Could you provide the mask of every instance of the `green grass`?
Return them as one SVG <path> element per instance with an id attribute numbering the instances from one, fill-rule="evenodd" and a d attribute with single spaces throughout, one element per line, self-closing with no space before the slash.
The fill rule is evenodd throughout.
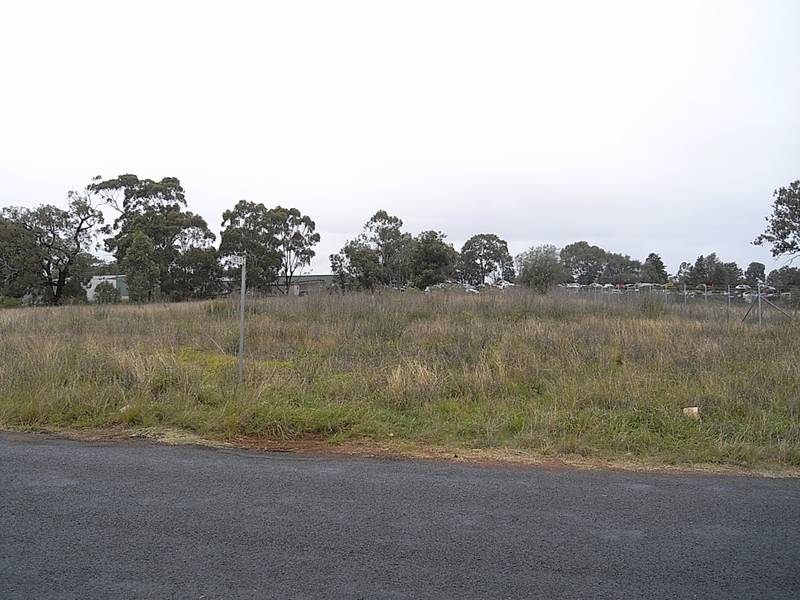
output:
<path id="1" fill-rule="evenodd" d="M 562 297 L 545 297 L 519 291 L 476 296 L 397 294 L 260 299 L 252 305 L 248 316 L 246 382 L 237 386 L 235 351 L 239 342 L 235 300 L 166 305 L 12 309 L 0 311 L 0 424 L 15 427 L 175 427 L 220 440 L 244 436 L 285 439 L 321 436 L 336 444 L 350 439 L 397 440 L 432 446 L 516 449 L 542 455 L 568 454 L 615 459 L 632 457 L 668 463 L 722 463 L 752 466 L 800 466 L 800 328 L 796 323 L 772 322 L 761 329 L 738 320 L 700 320 L 651 299 L 617 304 Z M 682 407 L 700 406 L 701 421 L 684 418 Z"/>

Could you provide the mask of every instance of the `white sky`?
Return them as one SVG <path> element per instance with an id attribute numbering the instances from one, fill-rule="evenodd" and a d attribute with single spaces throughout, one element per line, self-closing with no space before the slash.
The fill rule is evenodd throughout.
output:
<path id="1" fill-rule="evenodd" d="M 750 246 L 769 212 L 772 190 L 800 176 L 800 1 L 582 2 L 423 1 L 305 2 L 4 2 L 0 24 L 0 205 L 65 204 L 66 190 L 83 188 L 95 174 L 111 177 L 127 172 L 154 179 L 176 175 L 186 188 L 190 209 L 201 214 L 217 232 L 223 211 L 240 199 L 297 207 L 314 218 L 322 237 L 314 272 L 329 272 L 327 256 L 360 231 L 364 222 L 380 207 L 402 218 L 408 230 L 441 229 L 458 248 L 472 233 L 493 232 L 508 240 L 514 254 L 531 245 L 585 240 L 642 259 L 650 250 L 661 253 L 671 272 L 683 261 L 716 250 L 724 260 L 760 260 L 775 269 L 767 249 Z"/>

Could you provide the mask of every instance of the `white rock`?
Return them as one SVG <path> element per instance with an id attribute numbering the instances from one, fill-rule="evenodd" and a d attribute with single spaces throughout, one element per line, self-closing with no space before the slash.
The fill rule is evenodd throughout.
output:
<path id="1" fill-rule="evenodd" d="M 684 415 L 692 419 L 696 420 L 700 419 L 699 407 L 695 406 L 687 407 L 682 409 Z"/>

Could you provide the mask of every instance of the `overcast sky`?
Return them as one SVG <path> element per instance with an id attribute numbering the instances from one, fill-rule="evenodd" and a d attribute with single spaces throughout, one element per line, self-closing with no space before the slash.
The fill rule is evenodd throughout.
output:
<path id="1" fill-rule="evenodd" d="M 71 2 L 8 2 L 0 20 L 0 205 L 66 204 L 66 190 L 83 188 L 94 175 L 178 176 L 185 187 L 190 209 L 201 214 L 217 232 L 223 211 L 240 199 L 297 207 L 315 220 L 322 237 L 313 266 L 317 273 L 330 271 L 327 256 L 360 231 L 364 222 L 380 207 L 402 218 L 408 231 L 441 229 L 458 248 L 472 233 L 493 232 L 508 240 L 513 253 L 539 243 L 565 244 L 581 239 L 642 259 L 651 251 L 660 252 L 672 273 L 682 261 L 716 250 L 724 260 L 760 260 L 775 269 L 768 250 L 750 245 L 769 213 L 772 191 L 800 176 L 800 1 L 582 2 L 423 1 L 305 2 Z"/>

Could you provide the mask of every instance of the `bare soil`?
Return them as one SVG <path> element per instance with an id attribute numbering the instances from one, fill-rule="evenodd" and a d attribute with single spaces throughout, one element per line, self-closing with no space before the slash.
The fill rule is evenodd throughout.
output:
<path id="1" fill-rule="evenodd" d="M 59 439 L 67 439 L 94 443 L 188 445 L 265 452 L 279 452 L 321 456 L 325 455 L 392 460 L 419 460 L 480 465 L 555 470 L 601 470 L 644 472 L 723 474 L 779 478 L 800 477 L 800 468 L 756 469 L 739 466 L 702 463 L 673 465 L 632 458 L 625 460 L 609 460 L 571 455 L 552 457 L 508 448 L 475 448 L 469 449 L 428 446 L 399 441 L 384 445 L 367 439 L 345 441 L 341 443 L 332 443 L 322 437 L 309 436 L 299 439 L 273 439 L 241 436 L 225 440 L 204 438 L 191 433 L 170 429 L 142 428 L 73 429 L 53 428 L 25 430 L 2 428 L 10 435 L 18 435 L 22 441 L 33 433 Z"/>

